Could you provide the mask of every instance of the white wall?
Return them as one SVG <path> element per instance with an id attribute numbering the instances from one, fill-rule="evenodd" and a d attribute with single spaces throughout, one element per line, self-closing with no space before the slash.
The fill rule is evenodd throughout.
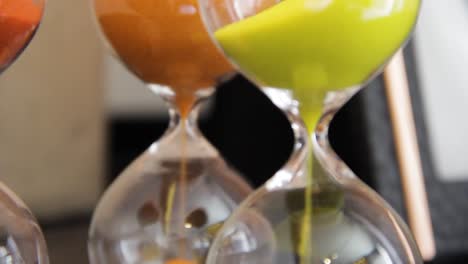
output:
<path id="1" fill-rule="evenodd" d="M 102 77 L 103 71 L 103 57 L 89 13 L 88 1 L 64 0 L 48 0 L 44 20 L 36 36 L 26 51 L 0 78 L 0 179 L 20 195 L 39 217 L 49 218 L 91 210 L 99 196 L 104 176 L 104 90 Z"/>
<path id="2" fill-rule="evenodd" d="M 438 175 L 446 180 L 455 181 L 468 177 L 468 0 L 452 0 L 448 1 L 432 0 L 424 0 L 422 7 L 422 12 L 415 36 L 416 52 L 426 118 L 430 140 L 430 145 Z"/>
<path id="3" fill-rule="evenodd" d="M 167 114 L 166 106 L 162 100 L 148 89 L 145 85 L 132 74 L 119 62 L 113 57 L 109 56 L 107 51 L 103 51 L 106 53 L 103 67 L 104 71 L 104 85 L 106 92 L 106 106 L 107 112 L 111 117 L 130 118 L 157 118 L 160 116 Z"/>

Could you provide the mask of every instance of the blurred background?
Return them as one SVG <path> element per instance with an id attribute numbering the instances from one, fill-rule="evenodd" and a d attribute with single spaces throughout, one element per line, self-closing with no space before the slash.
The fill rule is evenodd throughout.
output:
<path id="1" fill-rule="evenodd" d="M 167 126 L 167 111 L 164 103 L 115 60 L 104 47 L 96 30 L 88 1 L 62 0 L 48 0 L 45 18 L 34 40 L 26 51 L 13 66 L 0 77 L 0 178 L 26 201 L 43 225 L 51 256 L 51 263 L 87 263 L 86 244 L 87 231 L 92 212 L 103 191 L 130 162 L 160 136 Z M 468 0 L 441 1 L 425 0 L 420 21 L 414 37 L 405 51 L 418 138 L 437 248 L 437 257 L 432 263 L 465 263 L 468 256 L 468 164 L 468 122 L 465 122 L 468 102 Z M 223 83 L 211 100 L 211 108 L 200 118 L 200 125 L 204 134 L 219 150 L 230 164 L 236 168 L 255 186 L 259 186 L 284 164 L 291 150 L 292 136 L 286 119 L 255 86 L 239 75 L 232 80 Z M 395 157 L 394 138 L 382 79 L 377 79 L 355 97 L 338 115 L 331 128 L 332 145 L 353 171 L 378 192 L 404 217 L 406 216 L 398 164 Z"/>

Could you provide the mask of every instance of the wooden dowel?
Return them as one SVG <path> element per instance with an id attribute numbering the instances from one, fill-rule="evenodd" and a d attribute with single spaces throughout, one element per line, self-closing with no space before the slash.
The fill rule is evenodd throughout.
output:
<path id="1" fill-rule="evenodd" d="M 431 260 L 435 257 L 436 251 L 432 225 L 423 174 L 411 102 L 410 97 L 408 81 L 403 52 L 399 51 L 386 68 L 384 72 L 385 88 L 391 116 L 393 130 L 396 146 L 397 157 L 399 165 L 402 185 L 409 224 L 424 260 Z"/>

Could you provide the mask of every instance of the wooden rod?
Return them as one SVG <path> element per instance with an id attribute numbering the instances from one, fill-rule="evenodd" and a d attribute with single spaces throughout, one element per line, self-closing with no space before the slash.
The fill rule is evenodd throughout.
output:
<path id="1" fill-rule="evenodd" d="M 403 52 L 400 50 L 394 57 L 384 71 L 385 88 L 391 116 L 393 130 L 396 146 L 397 157 L 399 165 L 404 198 L 410 227 L 413 233 L 421 253 L 424 260 L 432 260 L 436 254 L 436 249 L 426 190 L 425 186 L 415 125 L 404 58 Z"/>

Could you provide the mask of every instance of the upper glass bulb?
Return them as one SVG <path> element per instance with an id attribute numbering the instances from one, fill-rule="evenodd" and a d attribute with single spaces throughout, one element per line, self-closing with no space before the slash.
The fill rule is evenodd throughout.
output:
<path id="1" fill-rule="evenodd" d="M 32 38 L 41 20 L 45 3 L 45 0 L 4 0 L 0 2 L 0 73 L 7 68 L 7 66 L 13 62 L 25 48 L 26 46 Z"/>
<path id="2" fill-rule="evenodd" d="M 419 0 L 292 0 L 279 1 L 267 0 L 199 0 L 205 23 L 214 40 L 225 53 L 245 74 L 259 85 L 294 90 L 294 96 L 300 100 L 303 114 L 309 129 L 313 129 L 319 115 L 317 111 L 320 107 L 327 91 L 334 91 L 364 84 L 381 69 L 383 65 L 408 37 L 415 24 L 420 4 Z"/>
<path id="3" fill-rule="evenodd" d="M 221 53 L 216 49 L 204 27 L 200 17 L 196 0 L 93 0 L 96 16 L 103 33 L 113 49 L 114 53 L 123 63 L 132 72 L 145 83 L 152 85 L 153 90 L 176 104 L 183 117 L 189 112 L 195 101 L 194 95 L 197 91 L 209 89 L 215 86 L 217 80 L 225 74 L 232 72 L 232 68 Z"/>

